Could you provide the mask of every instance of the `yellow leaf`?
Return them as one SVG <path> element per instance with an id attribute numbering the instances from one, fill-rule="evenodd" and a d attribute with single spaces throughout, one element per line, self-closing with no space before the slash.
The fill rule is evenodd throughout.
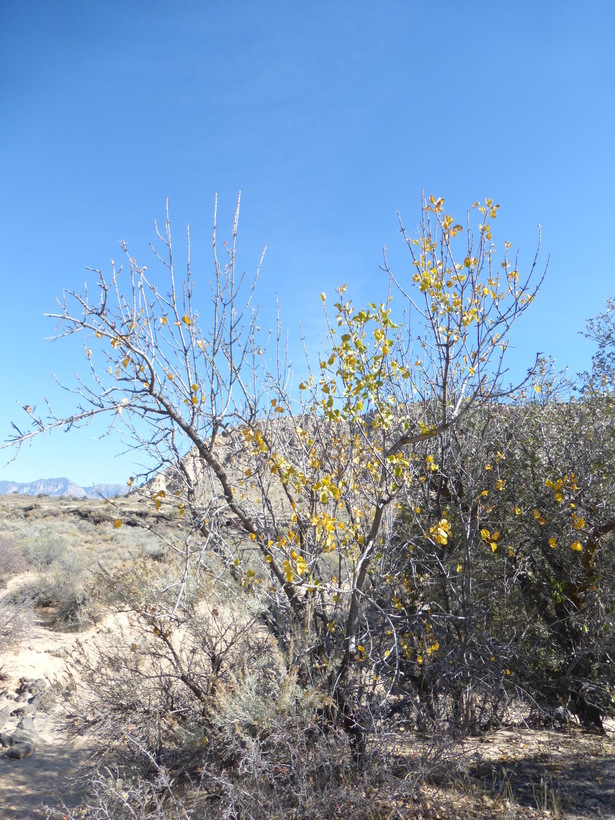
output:
<path id="1" fill-rule="evenodd" d="M 573 551 L 582 552 L 583 546 L 582 548 L 581 542 L 577 540 L 571 544 L 571 548 Z"/>
<path id="2" fill-rule="evenodd" d="M 122 525 L 122 520 L 120 519 L 116 519 L 114 522 L 114 528 L 120 528 Z"/>
<path id="3" fill-rule="evenodd" d="M 188 326 L 189 326 L 192 324 L 192 320 L 187 314 L 182 317 L 182 322 Z"/>
<path id="4" fill-rule="evenodd" d="M 551 537 L 548 541 L 550 547 L 552 548 L 556 548 L 557 544 L 557 541 L 555 537 Z"/>
<path id="5" fill-rule="evenodd" d="M 583 529 L 585 526 L 585 520 L 583 517 L 573 514 L 572 521 L 573 528 L 576 530 Z"/>

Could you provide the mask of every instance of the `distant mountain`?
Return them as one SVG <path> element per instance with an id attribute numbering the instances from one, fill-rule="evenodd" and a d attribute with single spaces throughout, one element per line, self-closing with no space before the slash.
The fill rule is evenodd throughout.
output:
<path id="1" fill-rule="evenodd" d="M 13 493 L 36 496 L 41 495 L 47 495 L 55 497 L 61 497 L 90 498 L 95 499 L 103 497 L 108 498 L 127 494 L 129 490 L 128 486 L 124 484 L 101 484 L 84 488 L 66 478 L 41 479 L 27 483 L 23 483 L 7 481 L 0 481 L 0 496 Z"/>
<path id="2" fill-rule="evenodd" d="M 98 485 L 83 488 L 88 498 L 111 498 L 128 494 L 131 488 L 125 484 L 107 484 L 103 483 Z"/>

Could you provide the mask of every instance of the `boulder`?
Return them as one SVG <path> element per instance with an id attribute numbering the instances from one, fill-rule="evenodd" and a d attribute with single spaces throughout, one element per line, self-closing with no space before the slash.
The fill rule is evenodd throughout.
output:
<path id="1" fill-rule="evenodd" d="M 35 750 L 34 743 L 27 741 L 19 741 L 10 746 L 4 754 L 4 757 L 10 759 L 23 759 L 32 755 Z"/>
<path id="2" fill-rule="evenodd" d="M 34 744 L 31 735 L 24 731 L 18 730 L 12 730 L 14 731 L 0 732 L 0 745 L 4 747 L 11 747 L 19 743 L 27 743 Z"/>
<path id="3" fill-rule="evenodd" d="M 8 705 L 0 710 L 0 729 L 2 729 L 9 719 L 11 715 L 12 710 L 12 706 Z"/>

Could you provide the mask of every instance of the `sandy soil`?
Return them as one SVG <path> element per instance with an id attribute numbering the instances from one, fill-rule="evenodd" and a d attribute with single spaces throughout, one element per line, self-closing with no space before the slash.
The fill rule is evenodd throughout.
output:
<path id="1" fill-rule="evenodd" d="M 94 630 L 79 635 L 53 632 L 40 625 L 32 625 L 22 641 L 0 659 L 1 672 L 0 685 L 0 710 L 7 705 L 17 710 L 33 697 L 30 692 L 20 692 L 27 681 L 45 681 L 45 687 L 35 712 L 31 716 L 31 726 L 23 729 L 34 739 L 35 751 L 31 756 L 24 759 L 13 760 L 0 753 L 0 816 L 5 820 L 22 820 L 47 817 L 43 804 L 58 810 L 63 804 L 75 806 L 79 801 L 79 791 L 73 781 L 77 768 L 87 752 L 87 745 L 69 741 L 62 730 L 60 710 L 51 692 L 51 683 L 61 680 L 66 672 L 66 660 L 77 639 L 83 640 L 94 634 Z M 2 728 L 3 733 L 18 729 L 23 715 L 11 715 Z M 5 595 L 20 579 L 13 579 Z"/>

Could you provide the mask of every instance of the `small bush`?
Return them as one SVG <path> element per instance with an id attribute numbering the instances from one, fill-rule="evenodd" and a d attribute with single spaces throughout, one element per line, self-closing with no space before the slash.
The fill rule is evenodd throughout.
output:
<path id="1" fill-rule="evenodd" d="M 44 573 L 34 574 L 8 594 L 8 599 L 12 605 L 41 610 L 46 610 L 45 622 L 48 627 L 62 631 L 71 631 L 83 629 L 95 621 L 96 615 L 86 575 L 78 570 L 71 572 L 68 567 L 57 564 Z"/>
<path id="2" fill-rule="evenodd" d="M 12 538 L 6 535 L 0 535 L 0 589 L 6 586 L 7 579 L 25 571 L 28 567 L 28 563 L 23 552 L 15 543 Z"/>
<path id="3" fill-rule="evenodd" d="M 156 564 L 144 559 L 98 577 L 95 587 L 115 614 L 93 648 L 92 642 L 80 647 L 73 657 L 75 680 L 64 694 L 68 699 L 73 731 L 91 731 L 100 744 L 100 753 L 84 776 L 90 788 L 86 809 L 88 818 L 169 818 L 190 816 L 271 818 L 276 817 L 318 818 L 334 816 L 377 817 L 372 798 L 365 795 L 365 785 L 387 770 L 370 764 L 359 771 L 349 735 L 325 721 L 327 701 L 319 690 L 303 682 L 261 622 L 262 606 L 257 592 L 229 587 L 217 578 L 188 579 L 178 605 L 178 578 L 182 569 L 171 560 Z"/>
<path id="4" fill-rule="evenodd" d="M 47 533 L 35 538 L 30 538 L 24 542 L 22 547 L 23 553 L 26 559 L 31 566 L 38 570 L 44 571 L 57 562 L 62 560 L 70 549 L 69 545 L 66 540 L 52 534 Z"/>
<path id="5" fill-rule="evenodd" d="M 0 656 L 9 650 L 11 646 L 17 644 L 22 638 L 31 622 L 31 611 L 26 607 L 17 605 L 5 599 L 0 599 Z"/>

